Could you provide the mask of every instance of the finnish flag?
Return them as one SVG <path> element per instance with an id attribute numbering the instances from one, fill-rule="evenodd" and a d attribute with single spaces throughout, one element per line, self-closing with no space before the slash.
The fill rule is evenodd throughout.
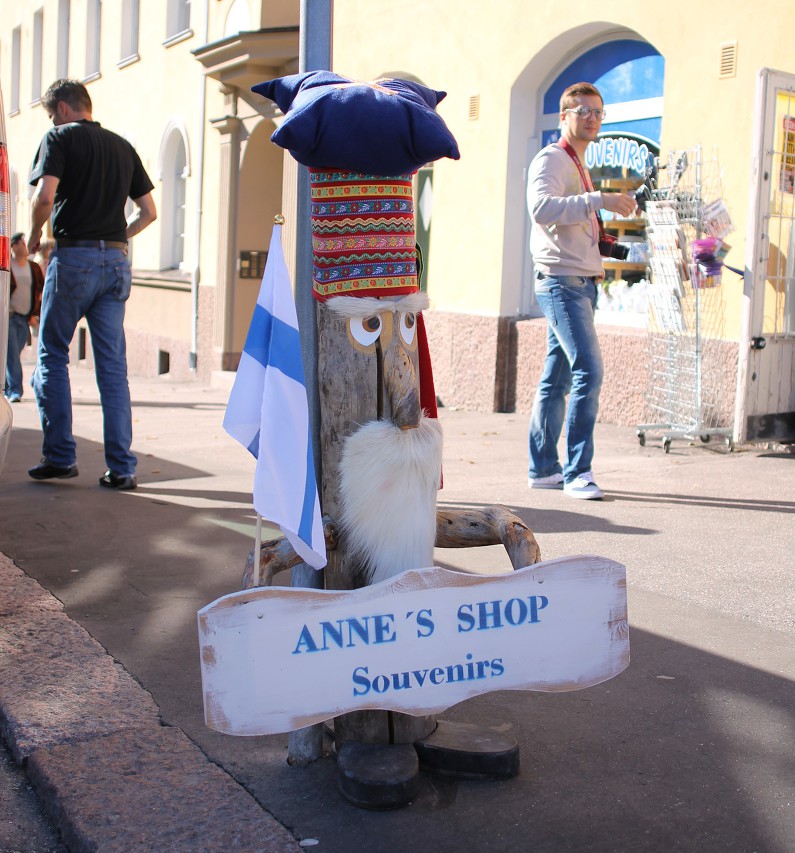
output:
<path id="1" fill-rule="evenodd" d="M 261 287 L 223 422 L 226 431 L 252 453 L 257 460 L 254 480 L 253 499 L 255 509 L 264 518 L 278 525 L 296 552 L 304 562 L 316 569 L 322 569 L 327 561 L 311 441 L 308 406 L 295 303 L 281 244 L 281 224 L 274 227 Z"/>

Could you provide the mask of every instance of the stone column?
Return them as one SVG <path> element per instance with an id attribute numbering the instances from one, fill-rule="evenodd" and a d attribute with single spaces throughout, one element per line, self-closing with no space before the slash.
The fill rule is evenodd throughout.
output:
<path id="1" fill-rule="evenodd" d="M 233 342 L 235 299 L 238 198 L 242 120 L 235 114 L 237 97 L 233 88 L 222 87 L 227 107 L 231 107 L 231 113 L 210 122 L 221 135 L 220 148 L 219 215 L 215 310 L 213 333 L 213 345 L 221 354 L 221 366 L 224 371 L 236 369 Z"/>

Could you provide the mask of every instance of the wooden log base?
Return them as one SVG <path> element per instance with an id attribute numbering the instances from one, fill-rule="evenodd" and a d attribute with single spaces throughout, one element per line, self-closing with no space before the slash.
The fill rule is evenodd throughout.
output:
<path id="1" fill-rule="evenodd" d="M 374 810 L 390 810 L 406 806 L 416 797 L 419 789 L 419 764 L 417 753 L 411 744 L 370 744 L 347 742 L 340 748 L 337 758 L 340 790 L 345 799 L 357 807 Z"/>
<path id="2" fill-rule="evenodd" d="M 341 749 L 342 745 L 346 742 L 376 744 L 410 744 L 429 735 L 434 731 L 436 723 L 434 716 L 415 716 L 398 712 L 379 710 L 352 711 L 338 716 L 333 720 L 333 733 L 337 750 Z"/>
<path id="3" fill-rule="evenodd" d="M 435 732 L 414 744 L 423 769 L 443 775 L 466 779 L 490 779 L 495 780 L 508 779 L 518 775 L 520 767 L 520 756 L 518 742 L 511 736 L 471 724 L 450 722 L 439 720 Z"/>

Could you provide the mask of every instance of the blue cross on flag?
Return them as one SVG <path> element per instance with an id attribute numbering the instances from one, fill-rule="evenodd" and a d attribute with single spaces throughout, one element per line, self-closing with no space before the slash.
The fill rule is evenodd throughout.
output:
<path id="1" fill-rule="evenodd" d="M 226 431 L 252 453 L 257 460 L 254 479 L 253 500 L 256 511 L 264 518 L 278 525 L 298 555 L 314 569 L 323 569 L 327 560 L 313 456 L 306 388 L 295 303 L 281 244 L 281 225 L 276 224 L 273 231 L 261 287 L 223 422 Z"/>

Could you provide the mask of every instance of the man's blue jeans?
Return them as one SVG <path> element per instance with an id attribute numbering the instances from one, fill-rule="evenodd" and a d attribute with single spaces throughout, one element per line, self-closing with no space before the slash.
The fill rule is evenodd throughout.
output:
<path id="1" fill-rule="evenodd" d="M 546 358 L 536 394 L 530 424 L 529 447 L 529 478 L 539 478 L 562 472 L 566 483 L 591 470 L 594 451 L 593 437 L 603 376 L 603 364 L 594 322 L 594 313 L 597 297 L 597 284 L 594 278 L 562 276 L 541 278 L 537 281 L 536 297 L 548 321 L 548 345 Z M 559 462 L 557 446 L 565 418 L 567 455 L 564 467 Z"/>
<path id="2" fill-rule="evenodd" d="M 9 324 L 4 394 L 8 397 L 14 394 L 22 396 L 22 390 L 23 376 L 21 362 L 21 354 L 27 342 L 29 333 L 28 321 L 25 315 L 16 313 L 9 316 Z"/>
<path id="3" fill-rule="evenodd" d="M 119 248 L 56 248 L 47 268 L 42 304 L 39 337 L 38 364 L 34 373 L 33 382 L 43 429 L 43 457 L 55 466 L 68 467 L 76 463 L 76 446 L 72 431 L 71 391 L 68 370 L 69 346 L 78 323 L 82 317 L 86 318 L 91 336 L 97 382 L 103 414 L 105 458 L 108 469 L 119 475 L 135 474 L 137 459 L 131 452 L 132 428 L 131 406 L 127 376 L 126 343 L 123 325 L 126 301 L 131 290 L 131 273 L 126 253 Z"/>

